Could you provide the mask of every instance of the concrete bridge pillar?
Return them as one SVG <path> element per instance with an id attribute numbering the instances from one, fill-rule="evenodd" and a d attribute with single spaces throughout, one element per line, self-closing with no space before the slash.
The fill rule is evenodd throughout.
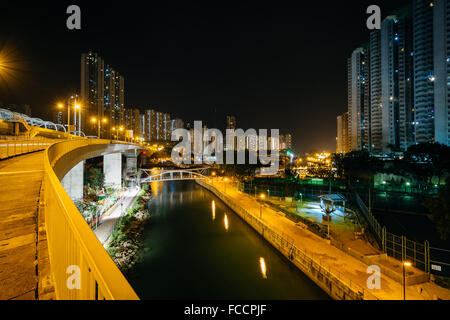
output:
<path id="1" fill-rule="evenodd" d="M 81 161 L 67 173 L 61 181 L 61 183 L 65 190 L 68 194 L 73 202 L 79 201 L 83 200 L 83 179 L 84 161 Z"/>
<path id="2" fill-rule="evenodd" d="M 125 153 L 126 159 L 126 173 L 137 173 L 137 156 L 136 152 L 132 153 Z"/>
<path id="3" fill-rule="evenodd" d="M 105 186 L 109 187 L 120 188 L 122 184 L 122 153 L 113 153 L 111 154 L 104 155 L 103 169 L 105 177 Z"/>

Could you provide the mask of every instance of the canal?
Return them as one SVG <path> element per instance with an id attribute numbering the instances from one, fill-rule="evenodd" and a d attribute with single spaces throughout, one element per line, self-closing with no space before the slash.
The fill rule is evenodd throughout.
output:
<path id="1" fill-rule="evenodd" d="M 150 185 L 154 196 L 149 206 L 152 217 L 144 232 L 144 259 L 131 270 L 127 276 L 131 284 L 141 299 L 283 299 L 290 300 L 313 299 L 329 299 L 327 295 L 306 276 L 293 266 L 215 196 L 192 181 L 179 181 L 175 182 L 155 182 Z"/>

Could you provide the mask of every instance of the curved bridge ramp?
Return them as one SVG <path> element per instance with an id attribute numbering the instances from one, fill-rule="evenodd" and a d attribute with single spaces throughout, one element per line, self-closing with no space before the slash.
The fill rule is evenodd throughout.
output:
<path id="1" fill-rule="evenodd" d="M 46 150 L 24 154 L 0 161 L 0 300 L 20 299 L 27 300 L 68 299 L 95 300 L 132 300 L 139 299 L 136 294 L 89 227 L 61 185 L 60 180 L 75 164 L 85 159 L 114 152 L 123 152 L 131 148 L 139 149 L 140 146 L 118 141 L 79 139 L 52 143 Z M 68 284 L 68 268 L 76 267 L 78 284 L 74 286 Z"/>
<path id="2" fill-rule="evenodd" d="M 37 217 L 41 184 L 43 177 L 43 151 L 37 153 L 25 155 L 0 162 L 0 300 L 11 299 L 37 299 L 38 273 Z"/>

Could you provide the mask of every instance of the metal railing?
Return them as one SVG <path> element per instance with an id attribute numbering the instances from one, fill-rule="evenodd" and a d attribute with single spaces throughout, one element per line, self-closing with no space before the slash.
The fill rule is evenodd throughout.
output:
<path id="1" fill-rule="evenodd" d="M 54 143 L 58 140 L 38 139 L 22 140 L 6 140 L 0 139 L 0 159 L 3 159 L 15 156 L 32 152 L 37 151 L 44 150 L 50 145 Z"/>
<path id="2" fill-rule="evenodd" d="M 55 173 L 52 166 L 56 163 L 59 158 L 68 152 L 84 146 L 98 144 L 110 144 L 111 140 L 95 140 L 82 139 L 56 143 L 49 147 L 44 154 L 44 176 L 42 188 L 44 203 L 40 206 L 44 208 L 49 255 L 55 290 L 56 298 L 66 300 L 72 299 L 93 300 L 111 299 L 126 300 L 139 299 L 130 285 L 98 240 L 62 186 Z M 69 282 L 79 275 L 79 286 L 75 286 Z"/>

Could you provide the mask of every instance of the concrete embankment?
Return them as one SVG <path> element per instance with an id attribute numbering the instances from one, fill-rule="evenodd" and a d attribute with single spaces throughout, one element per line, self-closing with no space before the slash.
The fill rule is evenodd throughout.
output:
<path id="1" fill-rule="evenodd" d="M 276 249 L 313 281 L 333 299 L 342 300 L 364 300 L 364 289 L 355 285 L 351 286 L 351 280 L 348 285 L 345 280 L 341 279 L 340 275 L 333 274 L 332 272 L 310 256 L 304 251 L 296 247 L 293 240 L 286 235 L 276 232 L 274 228 L 266 222 L 252 214 L 239 205 L 227 195 L 223 193 L 213 186 L 203 181 L 197 180 L 197 183 L 214 194 L 219 198 L 231 209 L 245 221 Z"/>

